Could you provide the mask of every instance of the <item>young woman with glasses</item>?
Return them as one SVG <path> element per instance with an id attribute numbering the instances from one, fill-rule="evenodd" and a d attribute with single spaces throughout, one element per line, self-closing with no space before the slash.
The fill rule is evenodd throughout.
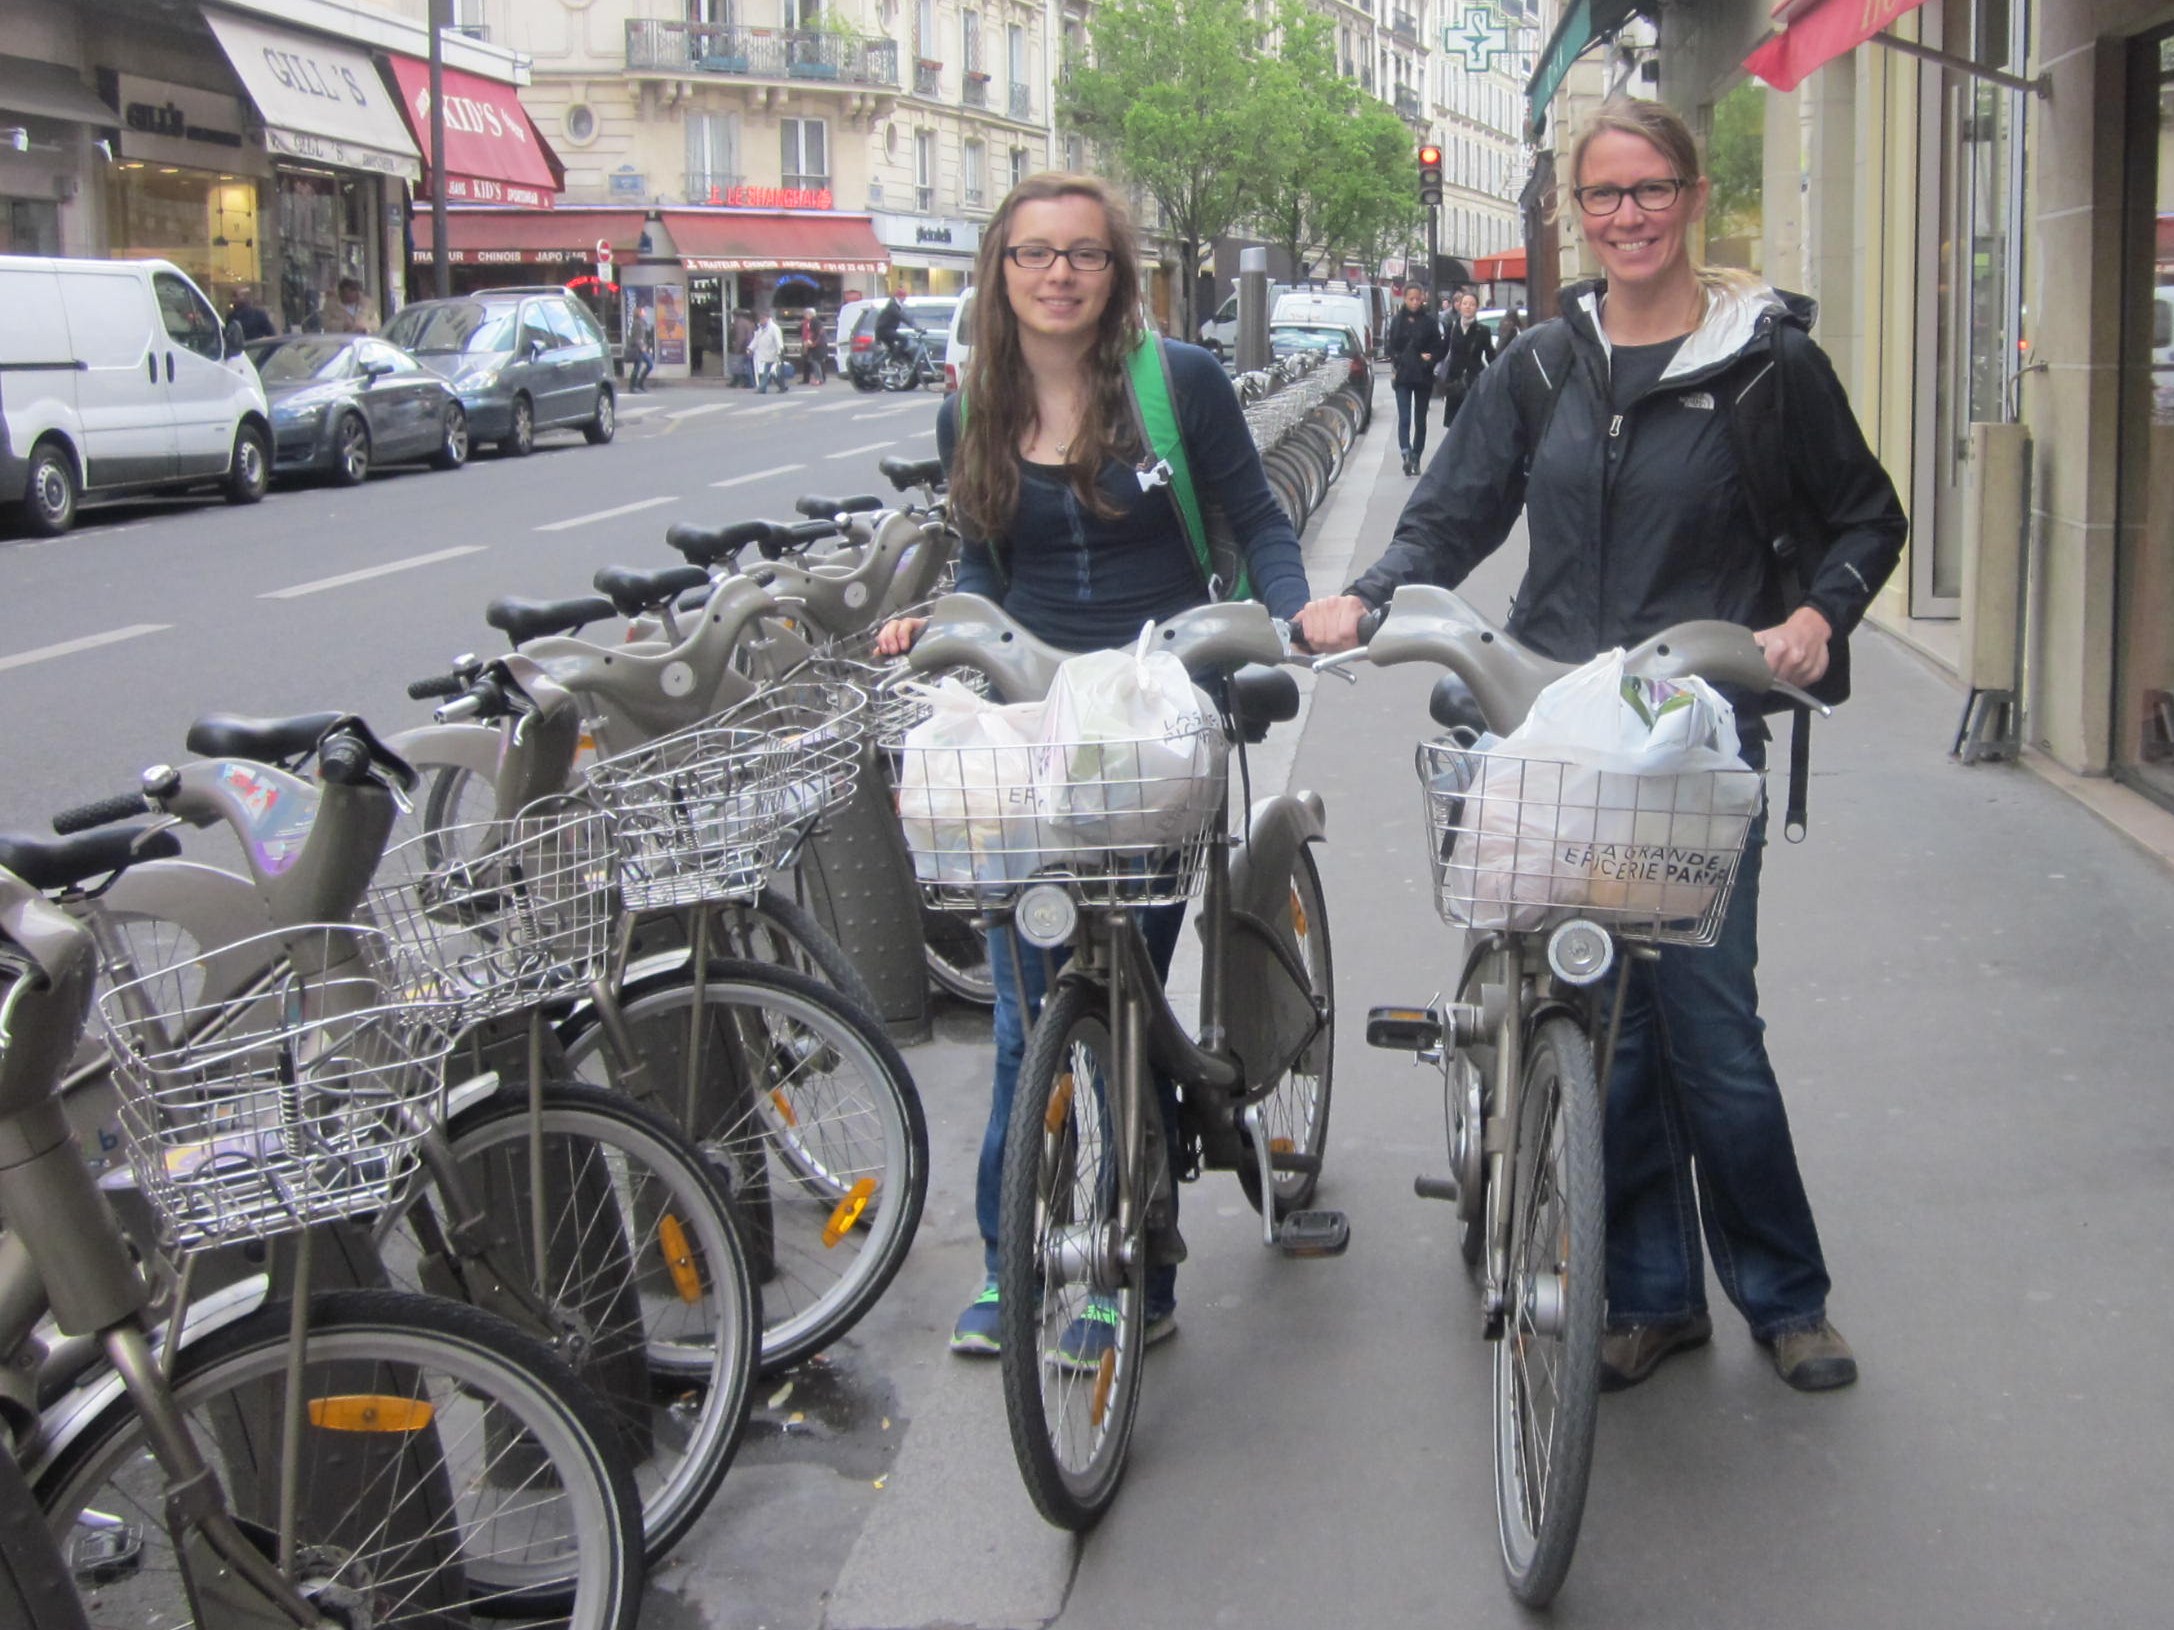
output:
<path id="1" fill-rule="evenodd" d="M 1156 461 L 1139 437 L 1128 389 L 1127 361 L 1145 333 L 1137 242 L 1122 206 L 1102 181 L 1051 172 L 1030 177 L 1012 190 L 986 228 L 976 271 L 975 340 L 961 394 L 967 405 L 963 427 L 956 397 L 938 411 L 938 447 L 962 539 L 957 587 L 995 600 L 1037 638 L 1073 652 L 1130 645 L 1143 625 L 1207 601 L 1209 593 L 1166 486 L 1144 486 L 1139 475 Z M 1230 381 L 1215 358 L 1198 347 L 1165 341 L 1175 405 L 1201 504 L 1220 504 L 1243 546 L 1253 590 L 1275 617 L 1295 617 L 1308 595 L 1297 536 L 1269 489 Z M 973 1355 L 997 1352 L 996 1232 L 1003 1145 L 1030 1013 L 1042 999 L 1046 971 L 1040 954 L 1020 955 L 1009 931 L 990 935 L 997 1053 L 991 1110 L 980 1155 L 975 1206 L 985 1251 L 985 1285 L 956 1322 L 952 1350 Z M 1147 1275 L 1147 1341 L 1174 1331 L 1175 1265 L 1167 1262 Z M 1147 907 L 1142 927 L 1159 971 L 1166 977 L 1184 907 Z M 882 631 L 877 650 L 887 657 L 907 650 L 922 624 L 905 618 Z M 1176 1126 L 1171 1087 L 1162 1082 L 1165 1128 Z"/>
<path id="2" fill-rule="evenodd" d="M 1570 153 L 1576 219 L 1604 276 L 1564 291 L 1561 318 L 1526 330 L 1478 380 L 1442 452 L 1413 493 L 1385 555 L 1344 594 L 1309 605 L 1300 624 L 1317 650 L 1349 648 L 1360 616 L 1408 581 L 1459 583 L 1526 515 L 1530 555 L 1509 628 L 1548 657 L 1579 662 L 1691 618 L 1720 618 L 1753 628 L 1777 676 L 1807 686 L 1826 671 L 1830 635 L 1852 629 L 1898 560 L 1908 527 L 1892 484 L 1866 444 L 1829 362 L 1808 335 L 1815 308 L 1749 274 L 1700 266 L 1688 242 L 1709 194 L 1691 135 L 1674 112 L 1652 102 L 1614 101 L 1601 108 Z M 1710 1340 L 1700 1227 L 1722 1285 L 1785 1382 L 1804 1391 L 1847 1385 L 1858 1373 L 1852 1350 L 1827 1317 L 1829 1277 L 1765 1041 L 1754 976 L 1763 814 L 1742 863 L 1718 945 L 1667 949 L 1634 967 L 1605 1105 L 1608 1329 L 1602 1347 L 1602 1388 L 1634 1386 L 1671 1354 Z M 1775 389 L 1785 417 L 1792 513 L 1826 539 L 1825 561 L 1804 602 L 1788 612 L 1773 538 L 1754 519 L 1729 418 L 1759 389 Z M 1552 407 L 1530 432 L 1519 406 L 1518 370 L 1541 367 Z M 1748 710 L 1737 719 L 1747 760 L 1763 765 L 1767 728 Z"/>

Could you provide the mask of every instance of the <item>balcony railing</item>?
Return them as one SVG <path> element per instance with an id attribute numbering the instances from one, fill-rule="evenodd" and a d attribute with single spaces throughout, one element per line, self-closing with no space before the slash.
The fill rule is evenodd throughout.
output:
<path id="1" fill-rule="evenodd" d="M 987 109 L 990 104 L 989 78 L 986 74 L 969 71 L 965 74 L 962 89 L 962 101 L 965 106 L 980 109 Z"/>
<path id="2" fill-rule="evenodd" d="M 689 172 L 684 175 L 683 197 L 686 203 L 698 205 L 704 204 L 719 205 L 724 204 L 732 190 L 742 185 L 744 180 L 740 175 L 720 172 Z"/>
<path id="3" fill-rule="evenodd" d="M 1417 19 L 1413 14 L 1401 10 L 1391 13 L 1390 30 L 1393 37 L 1408 45 L 1416 46 L 1419 42 L 1419 27 Z"/>
<path id="4" fill-rule="evenodd" d="M 825 32 L 716 25 L 666 20 L 634 20 L 627 23 L 627 66 L 630 71 L 697 72 L 775 79 L 833 80 L 851 84 L 896 86 L 899 82 L 896 42 L 866 40 Z"/>
<path id="5" fill-rule="evenodd" d="M 936 61 L 922 59 L 916 61 L 914 79 L 914 95 L 933 98 L 939 95 L 942 64 Z"/>
<path id="6" fill-rule="evenodd" d="M 1014 82 L 1009 87 L 1008 115 L 1015 120 L 1028 121 L 1032 120 L 1032 108 L 1031 87 L 1026 83 Z"/>
<path id="7" fill-rule="evenodd" d="M 1399 117 L 1409 120 L 1415 120 L 1421 117 L 1421 98 L 1416 91 L 1407 86 L 1399 85 L 1395 91 L 1393 101 L 1395 111 Z"/>

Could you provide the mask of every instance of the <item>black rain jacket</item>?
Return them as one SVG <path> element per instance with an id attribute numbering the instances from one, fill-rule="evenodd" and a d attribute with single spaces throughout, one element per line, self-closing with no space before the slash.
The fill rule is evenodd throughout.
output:
<path id="1" fill-rule="evenodd" d="M 1348 591 L 1378 607 L 1404 582 L 1457 585 L 1501 544 L 1523 511 L 1529 520 L 1530 558 L 1509 619 L 1509 631 L 1550 658 L 1577 663 L 1689 619 L 1717 618 L 1763 630 L 1784 616 L 1782 570 L 1745 497 L 1735 435 L 1716 406 L 1762 389 L 1781 389 L 1795 507 L 1829 539 L 1823 564 L 1806 597 L 1841 634 L 1853 630 L 1898 559 L 1909 529 L 1895 488 L 1865 441 L 1832 366 L 1809 335 L 1815 303 L 1768 289 L 1716 290 L 1700 328 L 1686 339 L 1661 379 L 1619 416 L 1609 402 L 1607 341 L 1597 325 L 1601 282 L 1573 286 L 1562 297 L 1576 362 L 1535 449 L 1528 449 L 1512 392 L 1513 370 L 1538 368 L 1532 341 L 1553 322 L 1523 332 L 1476 380 L 1439 456 L 1427 466 L 1383 555 Z"/>
<path id="2" fill-rule="evenodd" d="M 1393 366 L 1392 385 L 1426 392 L 1431 391 L 1434 370 L 1443 356 L 1443 337 L 1439 323 L 1431 313 L 1423 309 L 1415 313 L 1400 305 L 1388 329 L 1384 349 Z"/>

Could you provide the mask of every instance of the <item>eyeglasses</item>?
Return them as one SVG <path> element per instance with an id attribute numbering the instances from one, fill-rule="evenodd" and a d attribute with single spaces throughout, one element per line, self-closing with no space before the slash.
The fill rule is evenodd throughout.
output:
<path id="1" fill-rule="evenodd" d="M 1572 189 L 1584 215 L 1596 217 L 1610 216 L 1617 212 L 1626 196 L 1634 200 L 1642 212 L 1658 213 L 1671 207 L 1689 182 L 1680 178 L 1656 179 L 1642 181 L 1629 188 L 1603 184 Z"/>
<path id="2" fill-rule="evenodd" d="M 1046 245 L 1009 246 L 1003 253 L 1005 257 L 1023 269 L 1038 271 L 1048 270 L 1060 256 L 1075 271 L 1089 273 L 1101 271 L 1109 267 L 1114 257 L 1112 251 L 1103 246 L 1085 245 L 1062 251 Z"/>

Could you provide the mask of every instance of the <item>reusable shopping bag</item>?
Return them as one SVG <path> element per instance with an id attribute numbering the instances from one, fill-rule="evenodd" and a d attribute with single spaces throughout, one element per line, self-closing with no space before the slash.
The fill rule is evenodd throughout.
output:
<path id="1" fill-rule="evenodd" d="M 955 884 L 1019 880 L 1031 874 L 1041 862 L 1039 842 L 1047 798 L 1038 773 L 1044 703 L 998 704 L 976 693 L 954 677 L 933 686 L 900 686 L 930 705 L 930 715 L 907 731 L 902 743 L 897 803 L 906 845 L 922 881 Z"/>
<path id="2" fill-rule="evenodd" d="M 1175 654 L 1150 649 L 1153 625 L 1148 624 L 1133 648 L 1083 653 L 1060 664 L 1047 697 L 1041 766 L 1053 827 L 1085 847 L 1140 848 L 1175 845 L 1196 836 L 1219 803 L 1228 751 L 1217 708 L 1192 682 Z"/>

